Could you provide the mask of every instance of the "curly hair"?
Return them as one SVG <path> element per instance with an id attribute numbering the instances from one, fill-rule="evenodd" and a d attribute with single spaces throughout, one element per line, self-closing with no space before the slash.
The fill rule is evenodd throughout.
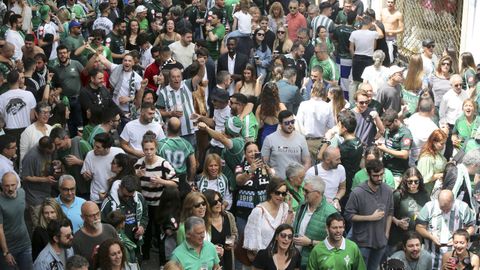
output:
<path id="1" fill-rule="evenodd" d="M 410 167 L 405 171 L 403 175 L 400 183 L 397 189 L 398 193 L 399 191 L 400 197 L 401 199 L 408 194 L 408 189 L 407 180 L 412 177 L 417 177 L 419 181 L 418 191 L 421 192 L 426 192 L 424 185 L 424 182 L 423 177 L 419 170 L 415 167 Z"/>
<path id="2" fill-rule="evenodd" d="M 279 91 L 277 86 L 276 83 L 270 82 L 266 84 L 265 85 L 261 93 L 259 102 L 261 106 L 260 116 L 263 117 L 277 117 L 278 113 L 280 110 L 280 104 Z"/>
<path id="3" fill-rule="evenodd" d="M 98 247 L 98 252 L 95 256 L 94 261 L 94 269 L 107 270 L 112 269 L 112 265 L 109 254 L 110 252 L 110 247 L 116 244 L 120 247 L 122 254 L 122 266 L 125 265 L 126 259 L 126 253 L 125 248 L 122 242 L 118 239 L 113 238 L 109 238 L 100 244 L 99 249 Z"/>

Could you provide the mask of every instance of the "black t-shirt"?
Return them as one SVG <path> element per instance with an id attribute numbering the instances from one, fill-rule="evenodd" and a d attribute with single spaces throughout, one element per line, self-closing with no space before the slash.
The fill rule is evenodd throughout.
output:
<path id="1" fill-rule="evenodd" d="M 356 172 L 360 170 L 360 161 L 361 161 L 364 149 L 361 140 L 356 137 L 350 140 L 345 140 L 339 147 L 341 155 L 341 162 L 345 169 L 346 175 L 346 189 L 349 194 L 351 190 L 352 182 L 353 178 Z"/>
<path id="2" fill-rule="evenodd" d="M 112 31 L 108 36 L 107 39 L 110 39 L 110 48 L 111 52 L 117 54 L 121 54 L 125 53 L 125 43 L 123 37 L 115 35 Z M 112 61 L 116 64 L 120 64 L 122 63 L 122 59 L 120 58 L 116 58 Z"/>
<path id="3" fill-rule="evenodd" d="M 269 270 L 277 270 L 277 268 L 274 262 L 272 257 L 269 256 L 267 251 L 268 250 L 264 249 L 258 252 L 253 263 L 253 266 L 258 269 Z M 297 251 L 295 256 L 292 257 L 288 266 L 285 270 L 290 270 L 299 269 L 300 267 L 301 261 L 301 257 L 299 252 Z"/>

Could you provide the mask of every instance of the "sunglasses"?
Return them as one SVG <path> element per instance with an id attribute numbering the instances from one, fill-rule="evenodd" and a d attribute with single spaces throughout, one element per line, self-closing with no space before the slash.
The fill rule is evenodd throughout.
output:
<path id="1" fill-rule="evenodd" d="M 425 46 L 430 49 L 435 48 L 435 45 L 428 45 L 430 46 Z"/>
<path id="2" fill-rule="evenodd" d="M 205 201 L 203 201 L 199 203 L 192 205 L 195 207 L 193 208 L 198 208 L 202 206 L 205 207 L 207 205 Z"/>
<path id="3" fill-rule="evenodd" d="M 285 31 L 277 31 L 277 34 L 285 34 Z"/>
<path id="4" fill-rule="evenodd" d="M 444 62 L 440 65 L 445 66 L 449 66 L 452 64 L 448 62 Z"/>
<path id="5" fill-rule="evenodd" d="M 417 184 L 419 184 L 419 180 L 410 180 L 406 181 L 408 185 L 413 184 L 419 185 Z"/>
<path id="6" fill-rule="evenodd" d="M 285 239 L 292 240 L 293 238 L 293 234 L 281 233 L 279 234 L 280 238 Z"/>
<path id="7" fill-rule="evenodd" d="M 315 190 L 310 191 L 305 189 L 303 191 L 305 195 L 308 195 L 310 193 L 319 192 Z"/>
<path id="8" fill-rule="evenodd" d="M 257 36 L 264 36 L 266 34 L 262 33 L 257 33 Z"/>
<path id="9" fill-rule="evenodd" d="M 357 102 L 361 105 L 367 105 L 371 102 L 367 101 L 359 101 Z"/>
<path id="10" fill-rule="evenodd" d="M 286 125 L 286 126 L 295 124 L 295 119 L 288 121 L 284 121 L 283 124 Z"/>
<path id="11" fill-rule="evenodd" d="M 288 194 L 288 192 L 284 191 L 286 192 L 275 191 L 274 194 L 278 196 L 281 196 L 286 197 Z"/>
<path id="12" fill-rule="evenodd" d="M 223 203 L 223 199 L 222 198 L 218 198 L 220 199 L 214 200 L 212 201 L 212 205 L 215 205 L 219 203 L 222 204 Z"/>

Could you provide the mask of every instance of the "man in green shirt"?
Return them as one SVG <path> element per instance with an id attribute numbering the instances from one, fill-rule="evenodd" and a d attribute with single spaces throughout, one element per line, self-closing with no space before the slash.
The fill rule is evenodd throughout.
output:
<path id="1" fill-rule="evenodd" d="M 413 139 L 411 132 L 407 127 L 403 125 L 396 111 L 392 109 L 388 109 L 383 116 L 383 123 L 386 129 L 385 136 L 385 144 L 380 143 L 376 146 L 384 153 L 383 160 L 385 167 L 391 170 L 393 174 L 397 179 L 396 180 L 398 186 L 399 181 L 405 170 L 409 168 L 408 161 Z"/>
<path id="2" fill-rule="evenodd" d="M 242 137 L 247 141 L 256 141 L 258 133 L 258 123 L 256 118 L 252 111 L 244 116 L 242 120 L 243 124 L 242 133 Z M 244 112 L 245 108 L 248 103 L 248 100 L 246 96 L 240 93 L 235 93 L 230 97 L 230 101 L 231 113 L 235 116 L 240 116 Z"/>
<path id="3" fill-rule="evenodd" d="M 124 20 L 119 17 L 113 24 L 113 28 L 109 35 L 107 35 L 106 42 L 110 44 L 111 55 L 113 59 L 113 63 L 117 64 L 121 64 L 124 57 L 126 53 L 125 49 L 125 45 L 124 35 L 126 31 L 126 24 Z"/>
<path id="4" fill-rule="evenodd" d="M 223 17 L 222 13 L 218 12 L 212 12 L 212 15 L 208 17 L 206 26 L 207 34 L 206 41 L 207 39 L 207 47 L 208 51 L 213 60 L 217 60 L 220 54 L 220 49 L 221 43 L 225 35 L 226 30 L 224 25 L 220 23 Z"/>
<path id="5" fill-rule="evenodd" d="M 328 53 L 327 47 L 325 43 L 317 43 L 314 48 L 315 56 L 311 58 L 309 67 L 317 66 L 318 65 L 322 67 L 323 71 L 323 79 L 331 85 L 337 85 L 340 77 L 340 70 L 338 66 L 331 58 Z"/>
<path id="6" fill-rule="evenodd" d="M 347 19 L 348 13 L 352 12 L 352 0 L 345 0 L 343 6 L 343 10 L 339 12 L 338 12 L 337 16 L 335 20 L 335 24 L 338 25 L 344 25 L 347 23 Z"/>
<path id="7" fill-rule="evenodd" d="M 86 49 L 88 50 L 89 43 L 85 41 L 84 37 L 82 35 L 81 24 L 77 21 L 74 20 L 69 23 L 69 31 L 70 33 L 62 42 L 68 49 L 71 53 L 71 58 L 78 61 L 83 65 L 87 64 L 87 59 L 86 54 L 82 52 Z M 90 53 L 94 53 L 92 50 Z"/>
<path id="8" fill-rule="evenodd" d="M 327 217 L 326 223 L 328 232 L 327 238 L 315 246 L 315 247 L 310 254 L 308 261 L 307 270 L 329 269 L 342 270 L 366 270 L 366 266 L 358 246 L 352 241 L 343 237 L 345 229 L 345 221 L 340 213 L 334 213 Z"/>
<path id="9" fill-rule="evenodd" d="M 195 216 L 193 216 L 186 219 L 184 227 L 185 227 L 186 239 L 173 251 L 171 259 L 172 260 L 180 263 L 185 270 L 211 269 L 216 270 L 220 269 L 219 263 L 220 261 L 215 246 L 209 241 L 205 241 L 206 227 L 203 219 Z"/>

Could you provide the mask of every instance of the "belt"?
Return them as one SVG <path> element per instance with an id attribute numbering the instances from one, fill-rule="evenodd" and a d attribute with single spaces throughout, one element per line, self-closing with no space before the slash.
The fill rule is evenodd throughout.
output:
<path id="1" fill-rule="evenodd" d="M 306 137 L 306 140 L 320 140 L 324 138 L 325 137 Z"/>

